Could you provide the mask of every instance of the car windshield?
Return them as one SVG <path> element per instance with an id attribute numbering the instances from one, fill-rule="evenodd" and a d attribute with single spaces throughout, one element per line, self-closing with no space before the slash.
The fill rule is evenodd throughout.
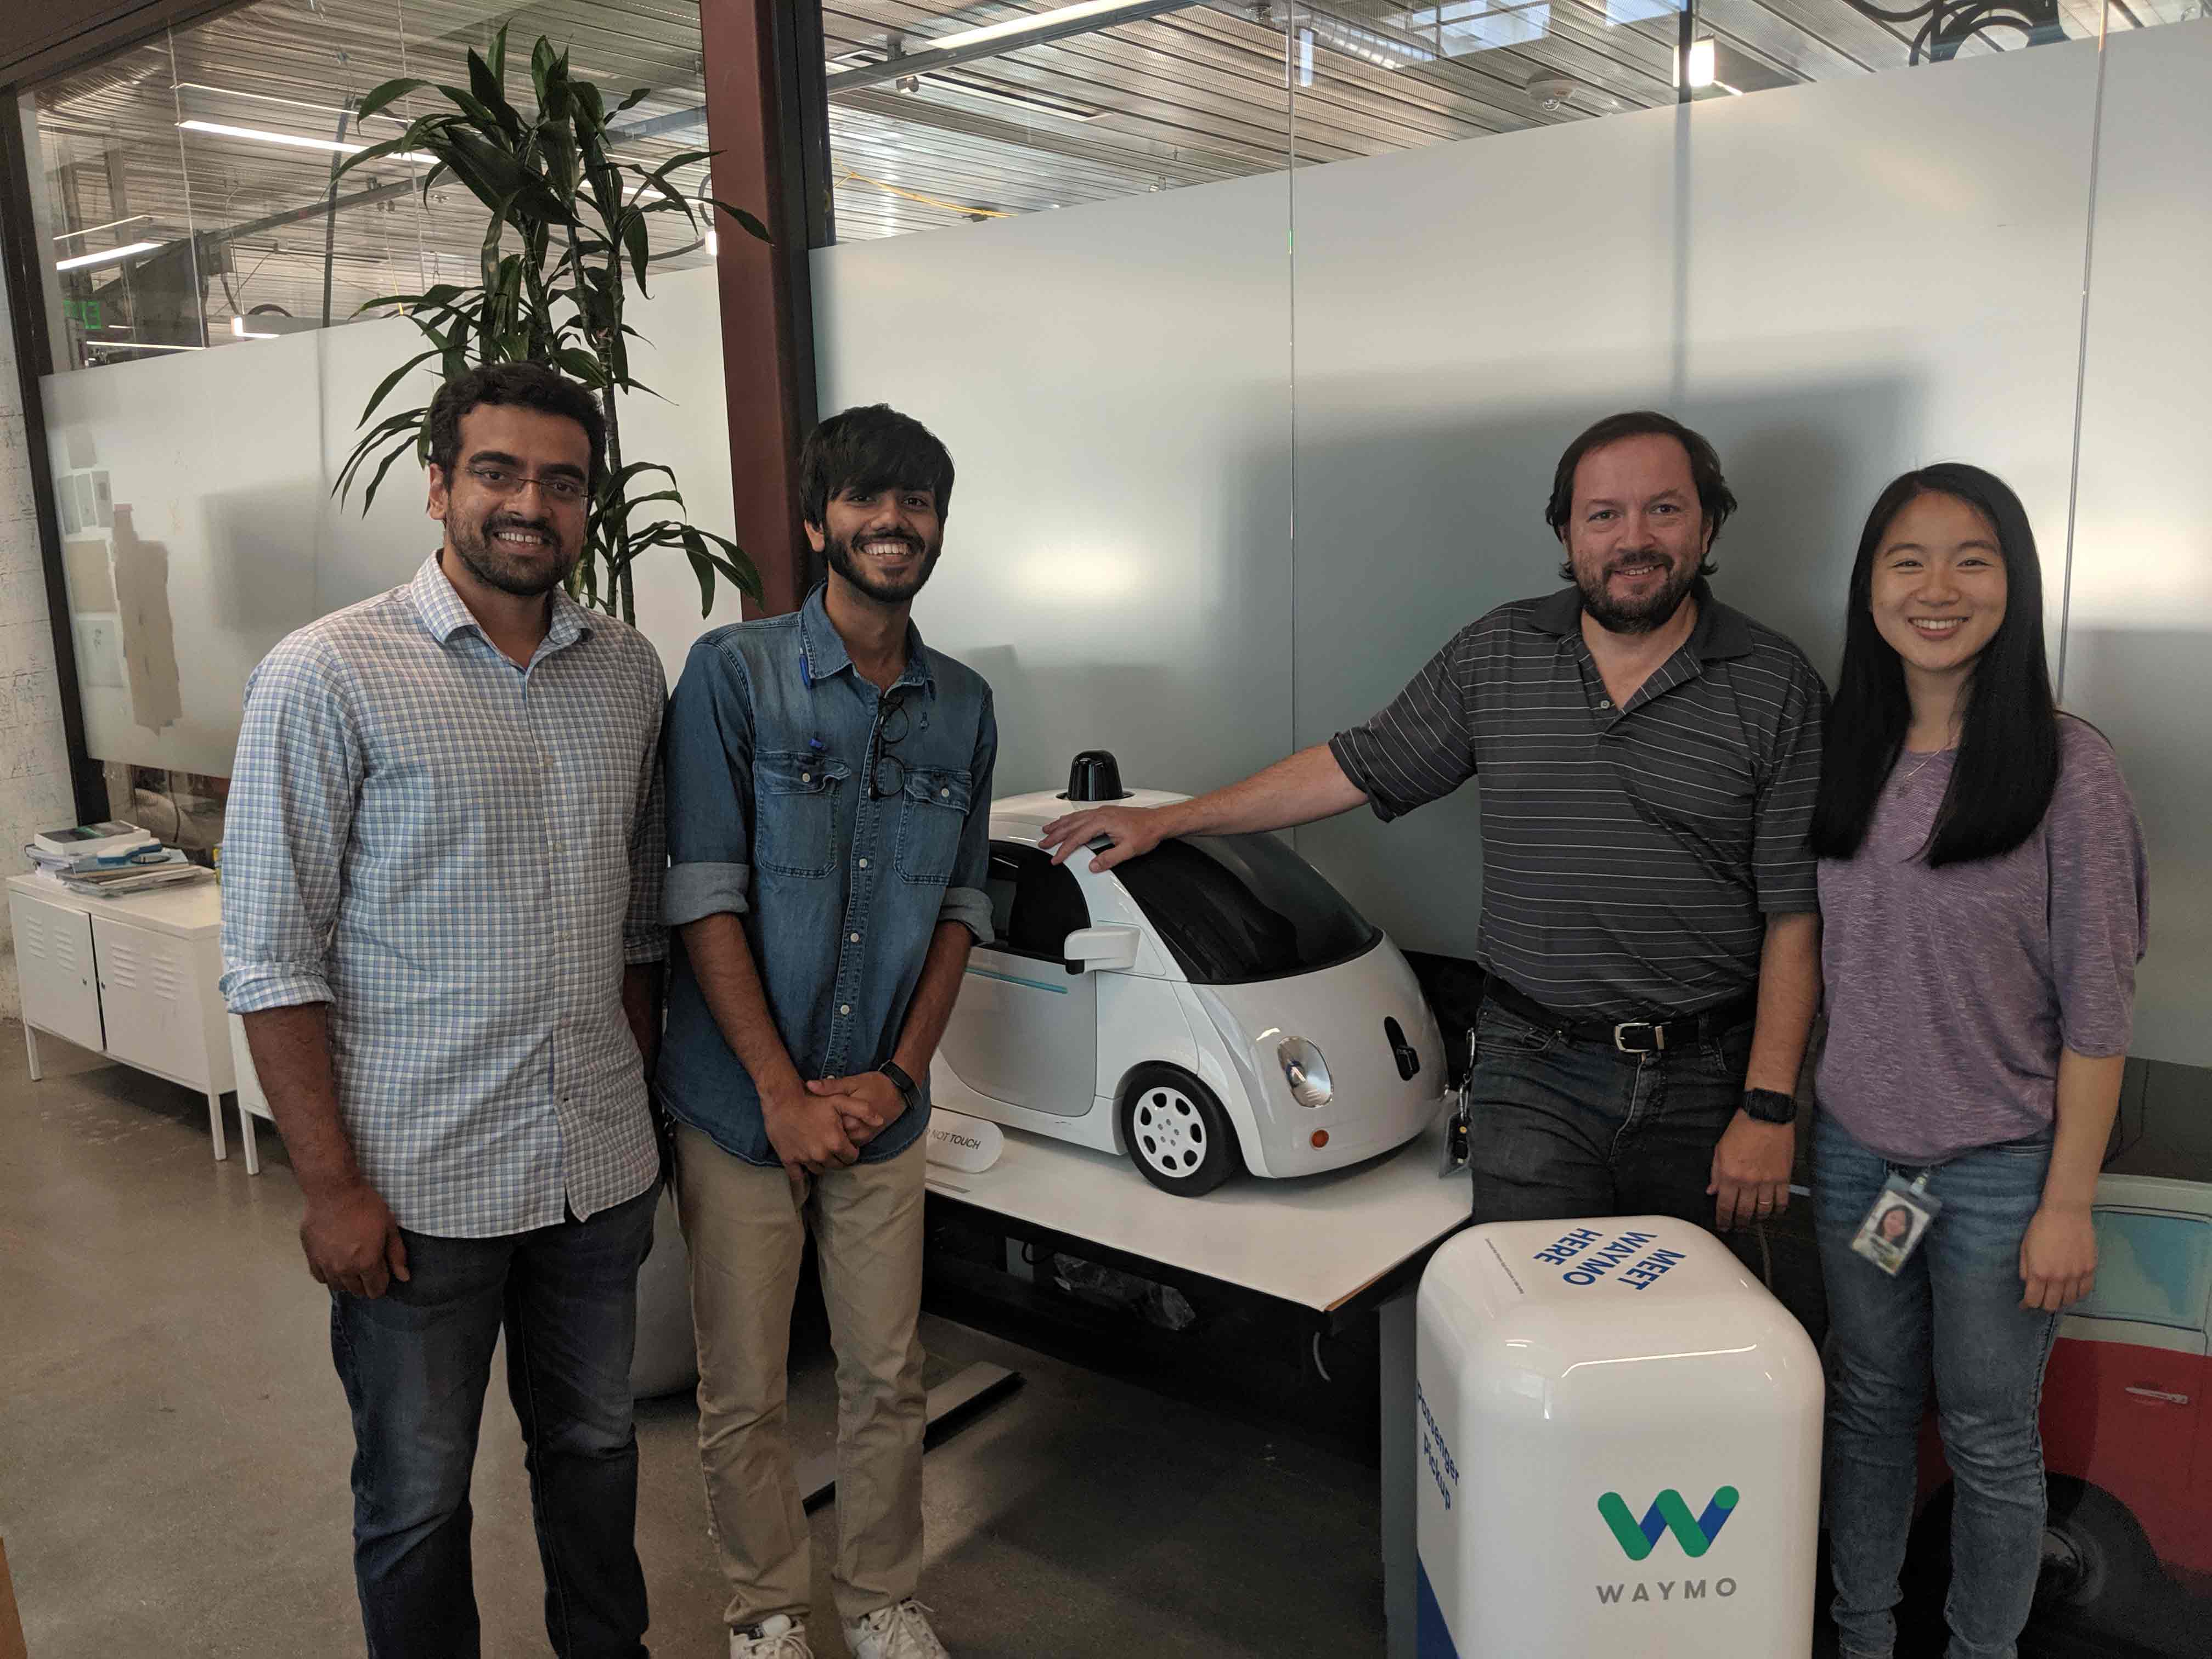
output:
<path id="1" fill-rule="evenodd" d="M 1382 936 L 1308 864 L 1272 835 L 1174 838 L 1115 871 L 1194 983 L 1236 984 L 1314 971 L 1351 959 L 1372 947 Z"/>

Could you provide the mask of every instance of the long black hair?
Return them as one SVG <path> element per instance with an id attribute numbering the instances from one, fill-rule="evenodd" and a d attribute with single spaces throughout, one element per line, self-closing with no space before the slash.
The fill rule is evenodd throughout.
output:
<path id="1" fill-rule="evenodd" d="M 1897 514 L 1923 493 L 1946 495 L 1977 509 L 1994 527 L 2007 578 L 2006 613 L 1996 633 L 1973 662 L 1957 759 L 1925 853 L 1929 866 L 1990 859 L 2014 850 L 2031 836 L 2048 810 L 2060 770 L 2057 714 L 2046 659 L 2040 568 L 2032 529 L 2020 498 L 2001 478 L 1970 464 L 1944 463 L 1905 473 L 1885 489 L 1867 519 L 1850 582 L 1846 638 L 1838 681 L 1826 726 L 1824 764 L 1809 841 L 1818 856 L 1846 859 L 1856 856 L 1911 724 L 1911 708 L 1900 657 L 1877 631 L 1871 605 L 1872 576 L 1881 546 Z"/>

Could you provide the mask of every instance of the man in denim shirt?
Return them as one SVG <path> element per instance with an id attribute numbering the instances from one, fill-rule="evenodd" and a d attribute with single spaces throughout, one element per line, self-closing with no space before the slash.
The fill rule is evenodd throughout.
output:
<path id="1" fill-rule="evenodd" d="M 988 684 L 966 667 L 924 647 L 908 611 L 938 560 L 954 468 L 942 444 L 915 421 L 878 404 L 835 416 L 810 436 L 800 458 L 805 531 L 830 571 L 797 614 L 716 629 L 693 647 L 667 718 L 668 921 L 679 933 L 658 1092 L 677 1127 L 680 1208 L 691 1255 L 700 1364 L 701 1451 L 714 1534 L 729 1584 L 732 1659 L 806 1659 L 810 1540 L 786 1436 L 787 1336 L 805 1236 L 813 1231 L 838 1364 L 840 1550 L 832 1583 L 854 1659 L 939 1659 L 944 1653 L 915 1599 L 921 1553 L 923 1150 L 930 1061 L 954 1004 L 972 944 L 992 939 L 985 873 L 996 728 Z"/>

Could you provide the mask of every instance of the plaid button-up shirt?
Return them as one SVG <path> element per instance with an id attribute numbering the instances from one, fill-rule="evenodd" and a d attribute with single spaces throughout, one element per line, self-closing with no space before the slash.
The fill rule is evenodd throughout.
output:
<path id="1" fill-rule="evenodd" d="M 326 1001 L 339 1104 L 359 1164 L 404 1228 L 451 1237 L 502 1236 L 594 1213 L 644 1192 L 659 1171 L 642 1066 L 620 1000 L 625 967 L 666 954 L 660 918 L 665 834 L 658 753 L 666 685 L 657 653 L 633 628 L 584 611 L 556 590 L 549 631 L 526 669 L 515 666 L 485 638 L 433 556 L 409 584 L 323 618 L 280 642 L 251 678 L 228 804 L 224 849 L 223 992 L 235 1013 Z"/>

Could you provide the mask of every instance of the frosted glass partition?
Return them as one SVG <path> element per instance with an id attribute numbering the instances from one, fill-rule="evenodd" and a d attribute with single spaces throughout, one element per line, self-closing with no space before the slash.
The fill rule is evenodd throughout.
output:
<path id="1" fill-rule="evenodd" d="M 1558 453 L 1590 421 L 1615 410 L 1655 405 L 1677 414 L 1715 441 L 1742 507 L 1716 547 L 1719 595 L 1796 638 L 1827 676 L 1841 647 L 1844 588 L 1865 510 L 1897 471 L 1942 458 L 1971 458 L 2014 481 L 2030 507 L 2056 585 L 2065 529 L 2097 61 L 2092 43 L 1545 129 L 1300 173 L 1297 176 L 1297 741 L 1314 743 L 1378 708 L 1455 629 L 1498 603 L 1556 587 L 1561 553 L 1541 517 Z M 1470 789 L 1388 826 L 1361 812 L 1299 832 L 1299 844 L 1370 914 L 1411 947 L 1471 955 L 1480 899 L 1478 799 Z"/>
<path id="2" fill-rule="evenodd" d="M 1000 792 L 1065 787 L 1068 759 L 1082 748 L 1114 749 L 1127 784 L 1196 791 L 1280 756 L 1291 736 L 1289 270 L 1283 180 L 1237 181 L 969 228 L 817 250 L 813 265 L 822 409 L 886 400 L 926 421 L 946 441 L 958 469 L 943 563 L 915 613 L 927 639 L 971 664 L 993 682 L 1001 733 Z"/>
<path id="3" fill-rule="evenodd" d="M 2212 432 L 2212 338 L 2203 310 L 2203 274 L 2212 267 L 2212 134 L 2203 107 L 2212 81 L 2212 21 L 2114 37 L 2110 47 L 2081 416 L 2081 480 L 2063 701 L 2107 732 L 2122 757 L 2144 822 L 2152 860 L 2153 933 L 2138 988 L 2136 1054 L 2146 1058 L 2212 1065 L 2212 492 L 2207 489 L 2206 434 Z"/>
<path id="4" fill-rule="evenodd" d="M 100 759 L 226 776 L 231 770 L 245 679 L 283 635 L 320 615 L 405 580 L 439 538 L 423 514 L 424 482 L 410 462 L 396 465 L 369 514 L 331 495 L 367 398 L 390 368 L 418 349 L 416 331 L 401 319 L 48 377 L 43 387 L 65 536 L 64 555 L 90 754 Z M 663 394 L 623 404 L 627 458 L 662 459 L 677 468 L 696 521 L 726 534 L 732 521 L 726 426 L 718 352 L 698 349 L 719 333 L 714 274 L 707 269 L 663 275 L 630 318 L 650 343 L 635 349 L 639 377 Z M 702 629 L 740 614 L 737 593 L 722 584 L 713 619 L 701 621 L 696 580 L 681 554 L 659 554 L 640 567 L 638 620 L 674 671 Z"/>

